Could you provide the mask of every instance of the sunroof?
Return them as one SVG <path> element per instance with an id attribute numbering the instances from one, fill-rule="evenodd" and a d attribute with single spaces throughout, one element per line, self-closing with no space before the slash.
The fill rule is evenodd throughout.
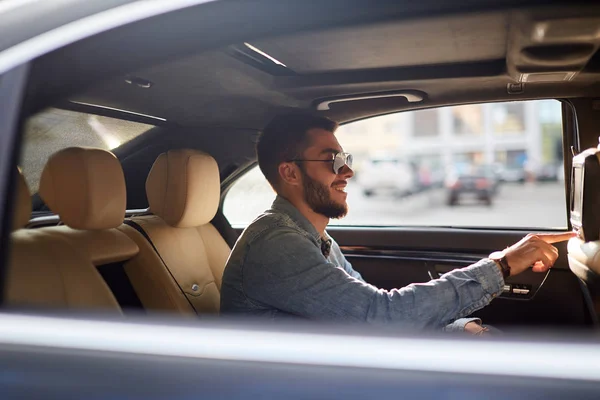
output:
<path id="1" fill-rule="evenodd" d="M 504 58 L 506 54 L 506 43 L 508 20 L 507 15 L 502 13 L 489 13 L 421 20 L 397 21 L 333 29 L 325 31 L 304 33 L 252 42 L 251 46 L 299 74 L 346 70 L 369 69 L 486 61 Z"/>
<path id="2" fill-rule="evenodd" d="M 227 52 L 232 56 L 244 62 L 271 74 L 274 75 L 294 75 L 295 73 L 283 62 L 250 43 L 245 42 L 240 45 L 233 45 L 228 47 Z"/>

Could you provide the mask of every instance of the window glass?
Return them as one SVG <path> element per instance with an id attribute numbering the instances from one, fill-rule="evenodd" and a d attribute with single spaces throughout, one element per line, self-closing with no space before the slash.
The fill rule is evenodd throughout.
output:
<path id="1" fill-rule="evenodd" d="M 552 100 L 515 103 L 501 103 L 440 108 L 423 112 L 407 112 L 377 117 L 347 124 L 339 128 L 336 135 L 344 150 L 353 154 L 355 175 L 349 182 L 347 190 L 350 211 L 344 219 L 330 221 L 334 225 L 365 226 L 433 226 L 523 228 L 563 228 L 567 226 L 564 185 L 562 142 L 562 119 L 560 102 Z M 224 207 L 225 215 L 234 226 L 245 226 L 271 205 L 275 195 L 257 167 L 236 182 L 226 197 Z M 518 120 L 529 122 L 522 125 L 523 131 L 509 140 L 496 132 L 493 111 L 498 109 L 504 109 Z M 427 124 L 431 127 L 437 126 L 438 134 L 434 139 L 428 135 L 416 134 L 416 130 Z M 434 122 L 423 122 L 427 114 Z"/>
<path id="2" fill-rule="evenodd" d="M 467 105 L 463 106 L 456 106 L 451 108 L 451 113 L 453 122 L 454 134 L 458 136 L 463 135 L 481 135 L 483 132 L 483 107 L 480 105 Z"/>
<path id="3" fill-rule="evenodd" d="M 227 194 L 224 201 L 224 214 L 232 226 L 237 227 L 246 226 L 263 212 L 269 208 L 276 196 L 268 182 L 257 165 L 235 182 Z"/>
<path id="4" fill-rule="evenodd" d="M 23 149 L 21 155 L 20 165 L 31 192 L 34 193 L 38 191 L 40 177 L 42 170 L 50 156 L 61 149 L 73 146 L 93 147 L 111 150 L 127 142 L 154 127 L 151 125 L 90 114 L 51 108 L 28 119 L 25 125 Z"/>
<path id="5" fill-rule="evenodd" d="M 437 109 L 417 111 L 412 113 L 414 117 L 414 128 L 413 132 L 415 137 L 433 137 L 439 135 L 439 112 Z"/>
<path id="6" fill-rule="evenodd" d="M 494 132 L 500 135 L 508 135 L 523 134 L 526 132 L 525 123 L 525 108 L 528 104 L 521 102 L 515 102 L 513 103 L 500 103 L 492 105 L 492 126 Z"/>

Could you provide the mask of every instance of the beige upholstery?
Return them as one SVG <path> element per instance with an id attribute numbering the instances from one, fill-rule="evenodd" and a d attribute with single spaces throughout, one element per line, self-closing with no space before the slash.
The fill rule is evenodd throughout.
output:
<path id="1" fill-rule="evenodd" d="M 100 309 L 122 313 L 113 294 L 97 270 L 96 266 L 129 260 L 140 251 L 135 242 L 116 228 L 121 225 L 124 217 L 126 197 L 123 174 L 120 164 L 112 153 L 97 149 L 70 148 L 58 152 L 51 157 L 43 172 L 40 184 L 41 195 L 52 211 L 59 214 L 65 226 L 48 227 L 37 229 L 20 229 L 12 234 L 11 264 L 8 273 L 7 300 L 10 305 L 42 307 Z"/>
<path id="2" fill-rule="evenodd" d="M 569 261 L 571 266 L 581 264 L 585 266 L 590 270 L 600 276 L 600 241 L 585 242 L 579 238 L 571 238 L 568 243 L 568 253 Z"/>
<path id="3" fill-rule="evenodd" d="M 119 161 L 112 153 L 100 149 L 71 147 L 64 149 L 51 156 L 43 170 L 40 185 L 39 194 L 51 210 L 59 215 L 63 223 L 75 229 L 98 230 L 112 228 L 120 225 L 124 218 L 126 203 L 126 193 L 124 175 Z"/>
<path id="4" fill-rule="evenodd" d="M 231 249 L 210 222 L 218 209 L 220 186 L 217 164 L 211 156 L 195 150 L 177 150 L 159 155 L 148 177 L 146 187 L 151 210 L 155 215 L 136 217 L 131 219 L 143 229 L 151 240 L 157 250 L 134 228 L 127 226 L 119 228 L 134 239 L 140 248 L 140 254 L 125 265 L 125 269 L 142 303 L 148 309 L 171 311 L 190 314 L 201 313 L 217 313 L 219 309 L 221 282 L 224 268 Z"/>
<path id="5" fill-rule="evenodd" d="M 153 213 L 159 216 L 171 226 L 180 228 L 204 225 L 212 220 L 218 208 L 220 195 L 220 183 L 218 166 L 213 157 L 200 151 L 183 149 L 185 150 L 171 150 L 159 156 L 152 167 L 146 182 L 146 191 L 150 207 Z"/>
<path id="6" fill-rule="evenodd" d="M 130 259 L 138 253 L 139 249 L 135 242 L 122 232 L 117 229 L 108 229 L 100 231 L 93 231 L 75 230 L 67 226 L 47 227 L 47 231 L 54 234 L 67 236 L 70 243 L 76 248 L 84 251 L 88 259 L 93 265 L 98 266 L 119 262 Z"/>
<path id="7" fill-rule="evenodd" d="M 45 228 L 28 230 L 22 229 L 12 233 L 11 238 L 12 243 L 10 265 L 7 277 L 6 300 L 9 305 L 16 306 L 23 306 L 80 309 L 101 309 L 120 313 L 120 307 L 105 282 L 90 261 L 86 253 L 74 247 L 65 236 L 49 231 Z"/>
<path id="8" fill-rule="evenodd" d="M 599 284 L 600 270 L 600 241 L 595 241 L 585 242 L 579 238 L 571 238 L 568 243 L 568 259 L 570 270 L 579 278 L 583 291 L 585 301 L 591 313 L 591 319 L 593 324 L 597 326 L 600 324 L 599 320 L 600 314 L 600 288 Z"/>
<path id="9" fill-rule="evenodd" d="M 579 188 L 580 192 L 572 194 L 573 198 L 582 197 L 582 204 L 587 205 L 582 211 L 581 219 L 577 222 L 583 222 L 583 226 L 579 226 L 579 237 L 570 239 L 567 246 L 569 269 L 579 278 L 585 303 L 590 313 L 590 318 L 593 325 L 600 326 L 600 240 L 585 240 L 587 235 L 588 239 L 595 238 L 598 232 L 591 232 L 598 227 L 598 214 L 590 206 L 597 207 L 598 193 L 599 188 L 598 183 L 589 180 L 586 172 L 586 179 Z M 600 147 L 596 149 L 586 149 L 573 158 L 573 166 L 583 162 L 586 166 L 593 162 L 600 162 Z M 590 168 L 590 178 L 594 177 L 593 172 L 594 168 Z M 572 185 L 576 185 L 573 180 Z"/>
<path id="10" fill-rule="evenodd" d="M 13 231 L 25 227 L 28 223 L 30 219 L 32 206 L 30 193 L 26 181 L 20 171 L 17 171 L 16 191 L 17 190 L 15 202 L 16 201 L 14 209 L 15 210 L 13 220 Z"/>

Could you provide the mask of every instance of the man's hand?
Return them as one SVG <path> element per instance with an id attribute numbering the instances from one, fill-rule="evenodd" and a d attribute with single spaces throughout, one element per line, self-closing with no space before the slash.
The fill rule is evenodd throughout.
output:
<path id="1" fill-rule="evenodd" d="M 517 243 L 504 250 L 505 257 L 510 267 L 511 276 L 516 275 L 531 267 L 534 272 L 545 272 L 553 266 L 558 257 L 558 250 L 551 244 L 571 239 L 578 235 L 573 232 L 550 234 L 529 234 Z"/>
<path id="2" fill-rule="evenodd" d="M 468 322 L 464 327 L 464 331 L 472 335 L 480 336 L 481 335 L 488 335 L 489 333 L 489 329 L 474 321 L 470 322 Z"/>

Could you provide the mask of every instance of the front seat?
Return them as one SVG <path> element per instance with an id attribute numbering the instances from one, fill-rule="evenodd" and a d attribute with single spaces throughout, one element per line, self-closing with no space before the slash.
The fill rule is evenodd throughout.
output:
<path id="1" fill-rule="evenodd" d="M 167 311 L 190 315 L 203 314 L 215 314 L 219 312 L 221 283 L 224 268 L 231 249 L 211 222 L 218 209 L 220 198 L 220 181 L 217 163 L 212 156 L 196 150 L 180 149 L 160 154 L 153 165 L 146 182 L 146 192 L 152 215 L 133 217 L 122 228 L 140 247 L 140 254 L 125 265 L 125 270 L 137 294 L 146 310 Z"/>
<path id="2" fill-rule="evenodd" d="M 593 325 L 599 326 L 600 304 L 600 241 L 586 242 L 579 238 L 571 238 L 568 244 L 568 256 L 569 266 L 572 272 L 578 277 L 582 287 L 587 308 L 589 309 L 591 318 Z"/>
<path id="3" fill-rule="evenodd" d="M 574 228 L 579 231 L 579 237 L 570 239 L 568 243 L 568 260 L 570 269 L 578 278 L 582 288 L 586 305 L 589 311 L 592 324 L 599 327 L 600 305 L 600 184 L 600 145 L 598 149 L 589 149 L 576 156 L 573 161 L 571 205 L 571 221 Z"/>

